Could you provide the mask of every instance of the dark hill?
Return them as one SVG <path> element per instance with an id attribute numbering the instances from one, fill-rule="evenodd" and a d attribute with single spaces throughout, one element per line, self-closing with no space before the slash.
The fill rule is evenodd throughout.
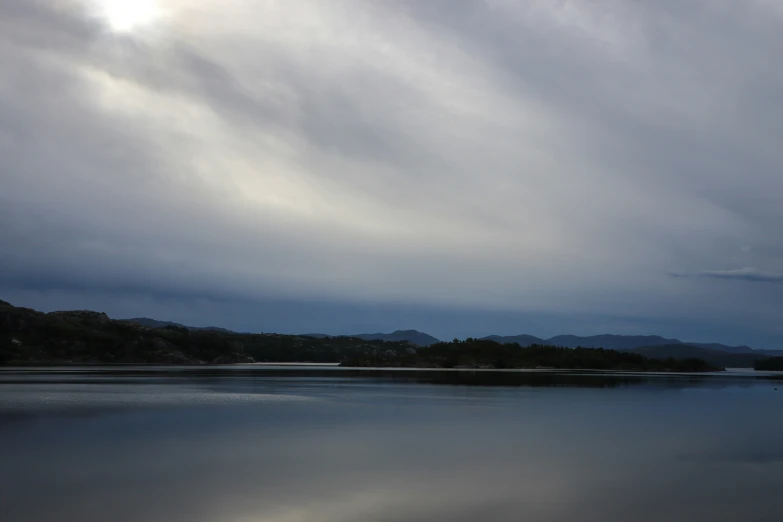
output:
<path id="1" fill-rule="evenodd" d="M 124 319 L 119 321 L 130 323 L 132 323 L 151 328 L 157 328 L 174 327 L 185 328 L 191 330 L 208 330 L 229 333 L 233 331 L 224 328 L 212 326 L 204 327 L 200 327 L 186 326 L 179 323 L 168 321 L 162 321 L 149 318 L 134 318 L 130 319 Z"/>
<path id="2" fill-rule="evenodd" d="M 150 318 L 139 318 L 123 319 L 119 321 L 137 324 L 145 327 L 152 328 L 164 328 L 169 326 L 176 327 L 187 328 L 186 326 L 179 323 L 168 321 L 163 321 L 157 320 Z"/>
<path id="3" fill-rule="evenodd" d="M 111 320 L 106 314 L 89 311 L 54 312 L 46 314 L 0 301 L 0 362 L 55 363 L 192 363 L 246 361 L 291 362 L 340 362 L 347 359 L 389 353 L 393 356 L 416 354 L 415 348 L 444 344 L 461 347 L 463 343 L 442 343 L 430 335 L 414 330 L 400 330 L 387 334 L 380 333 L 336 337 L 318 334 L 303 336 L 271 334 L 246 334 L 215 327 L 200 328 L 146 318 L 126 320 Z M 696 357 L 722 367 L 752 367 L 755 362 L 781 352 L 753 351 L 746 347 L 729 347 L 718 344 L 685 344 L 677 340 L 670 343 L 659 343 L 668 339 L 657 336 L 600 335 L 588 337 L 560 336 L 545 340 L 529 335 L 493 336 L 478 341 L 513 347 L 559 343 L 568 348 L 602 348 L 629 351 L 657 359 L 686 359 Z M 714 348 L 725 347 L 725 351 Z"/>
<path id="4" fill-rule="evenodd" d="M 755 350 L 747 346 L 731 346 L 718 343 L 706 343 L 684 342 L 677 339 L 670 339 L 655 335 L 638 336 L 634 335 L 618 335 L 608 334 L 589 336 L 561 335 L 545 339 L 523 334 L 514 336 L 501 336 L 493 335 L 482 338 L 502 343 L 517 343 L 523 346 L 538 344 L 575 348 L 579 347 L 588 348 L 600 348 L 618 350 L 630 350 L 641 347 L 656 346 L 686 345 L 735 354 L 754 354 L 783 355 L 781 352 L 765 350 Z"/>
<path id="5" fill-rule="evenodd" d="M 416 330 L 398 330 L 388 334 L 379 333 L 367 334 L 359 334 L 351 336 L 357 338 L 369 341 L 374 340 L 378 340 L 390 342 L 401 342 L 406 341 L 419 346 L 428 346 L 440 342 L 437 338 Z"/>
<path id="6" fill-rule="evenodd" d="M 327 362 L 338 363 L 349 357 L 406 354 L 415 351 L 411 343 L 370 341 L 347 337 L 318 339 L 290 335 L 268 334 L 245 334 L 207 329 L 191 329 L 177 325 L 150 328 L 133 322 L 112 320 L 106 314 L 89 311 L 68 311 L 44 313 L 2 302 L 0 306 L 0 364 L 141 363 L 172 364 L 214 364 L 261 361 L 268 362 Z"/>
<path id="7" fill-rule="evenodd" d="M 754 365 L 754 369 L 761 371 L 783 371 L 783 357 L 773 357 L 762 360 L 757 361 Z"/>
<path id="8" fill-rule="evenodd" d="M 733 353 L 696 346 L 681 344 L 669 344 L 671 345 L 652 346 L 648 346 L 632 349 L 631 352 L 643 355 L 648 358 L 661 359 L 665 359 L 669 358 L 680 359 L 696 358 L 704 360 L 713 365 L 728 368 L 753 368 L 755 363 L 769 358 L 769 356 L 755 353 Z"/>
<path id="9" fill-rule="evenodd" d="M 522 347 L 516 344 L 502 344 L 489 340 L 469 339 L 461 342 L 439 343 L 407 353 L 383 354 L 371 356 L 361 355 L 347 358 L 341 365 L 356 367 L 408 367 L 431 368 L 465 368 L 486 369 L 539 368 L 615 370 L 628 371 L 689 372 L 715 371 L 721 369 L 700 359 L 651 359 L 635 353 L 591 348 L 579 348 L 575 349 L 536 345 L 528 347 Z"/>
<path id="10" fill-rule="evenodd" d="M 740 354 L 746 353 L 746 354 L 755 352 L 752 348 L 743 345 L 741 346 L 730 346 L 718 343 L 700 343 L 686 342 L 685 344 L 698 347 L 707 349 L 720 351 L 724 352 Z"/>
<path id="11" fill-rule="evenodd" d="M 533 345 L 545 345 L 549 343 L 543 339 L 531 335 L 523 334 L 522 335 L 508 336 L 503 336 L 493 335 L 481 338 L 480 340 L 489 340 L 503 344 L 518 344 L 521 346 L 525 347 Z"/>
<path id="12" fill-rule="evenodd" d="M 583 347 L 584 348 L 602 348 L 610 350 L 626 350 L 636 348 L 642 346 L 651 346 L 675 344 L 680 344 L 681 342 L 675 339 L 667 339 L 660 336 L 647 336 L 617 335 L 606 334 L 602 335 L 588 336 L 561 335 L 547 339 L 546 344 L 571 348 Z"/>

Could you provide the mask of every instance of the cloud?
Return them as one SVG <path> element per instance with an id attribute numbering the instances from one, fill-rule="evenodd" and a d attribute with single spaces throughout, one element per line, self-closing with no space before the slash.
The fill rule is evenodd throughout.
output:
<path id="1" fill-rule="evenodd" d="M 0 67 L 14 73 L 0 83 L 0 251 L 0 292 L 49 290 L 190 299 L 208 297 L 223 301 L 309 300 L 478 311 L 547 313 L 576 327 L 578 314 L 680 320 L 731 322 L 740 330 L 782 335 L 769 315 L 783 300 L 760 286 L 728 290 L 703 278 L 667 278 L 671 266 L 692 274 L 709 265 L 779 267 L 783 246 L 777 230 L 783 217 L 779 138 L 783 131 L 779 89 L 783 73 L 765 57 L 782 42 L 783 17 L 773 3 L 575 2 L 338 1 L 292 0 L 288 2 L 158 0 L 167 16 L 136 31 L 113 33 L 91 1 L 8 0 L 0 5 Z"/>
<path id="2" fill-rule="evenodd" d="M 764 271 L 751 267 L 745 267 L 740 269 L 724 270 L 703 271 L 693 274 L 687 274 L 673 273 L 672 276 L 677 277 L 695 277 L 715 279 L 737 280 L 751 282 L 769 282 L 776 283 L 783 282 L 783 273 L 770 272 Z"/>

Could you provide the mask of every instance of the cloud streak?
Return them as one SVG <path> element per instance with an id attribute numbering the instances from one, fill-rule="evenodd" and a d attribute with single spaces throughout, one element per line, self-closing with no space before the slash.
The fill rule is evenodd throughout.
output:
<path id="1" fill-rule="evenodd" d="M 756 282 L 779 283 L 783 282 L 783 273 L 769 272 L 764 271 L 751 267 L 745 267 L 738 269 L 703 271 L 693 274 L 683 274 L 673 273 L 673 277 L 696 277 L 712 279 L 739 280 L 737 281 Z"/>

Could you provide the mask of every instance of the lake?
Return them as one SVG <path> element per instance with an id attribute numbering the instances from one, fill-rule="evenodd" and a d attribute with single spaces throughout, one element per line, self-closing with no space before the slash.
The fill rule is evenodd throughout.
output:
<path id="1" fill-rule="evenodd" d="M 323 367 L 237 366 L 223 367 L 159 367 L 7 368 L 0 371 L 0 518 L 5 522 L 130 522 L 379 522 L 542 521 L 619 522 L 738 521 L 779 522 L 783 515 L 783 383 L 778 376 L 732 371 L 722 375 L 641 375 L 558 372 L 362 371 Z"/>

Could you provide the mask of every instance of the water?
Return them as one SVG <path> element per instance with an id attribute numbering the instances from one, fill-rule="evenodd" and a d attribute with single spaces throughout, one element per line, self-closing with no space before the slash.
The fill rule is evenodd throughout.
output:
<path id="1" fill-rule="evenodd" d="M 508 372 L 348 371 L 337 368 L 257 367 L 237 366 L 220 368 L 96 368 L 0 371 L 0 517 L 4 522 L 93 521 L 239 522 L 556 521 L 780 521 L 783 509 L 783 381 L 746 372 L 717 376 L 640 376 L 545 372 Z"/>

